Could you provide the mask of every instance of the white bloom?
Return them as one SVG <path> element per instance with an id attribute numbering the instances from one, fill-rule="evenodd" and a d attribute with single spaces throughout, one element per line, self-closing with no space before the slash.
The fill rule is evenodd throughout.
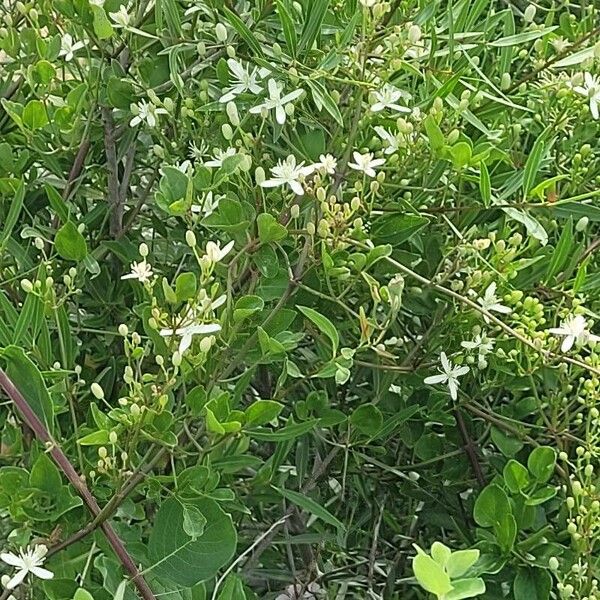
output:
<path id="1" fill-rule="evenodd" d="M 588 98 L 589 101 L 590 111 L 594 119 L 598 119 L 600 115 L 599 104 L 600 106 L 600 79 L 587 71 L 584 75 L 584 86 L 574 86 L 574 91 Z"/>
<path id="2" fill-rule="evenodd" d="M 52 579 L 54 575 L 52 572 L 42 568 L 48 548 L 44 545 L 35 545 L 33 549 L 29 546 L 25 549 L 20 549 L 19 554 L 9 553 L 4 553 L 0 554 L 0 559 L 9 565 L 18 569 L 14 576 L 6 583 L 6 588 L 10 590 L 16 588 L 25 578 L 30 573 L 42 579 Z"/>
<path id="3" fill-rule="evenodd" d="M 399 142 L 397 137 L 388 130 L 380 126 L 376 126 L 374 129 L 377 134 L 382 140 L 385 146 L 384 153 L 387 154 L 393 154 L 398 150 L 399 146 Z"/>
<path id="4" fill-rule="evenodd" d="M 503 314 L 509 314 L 513 311 L 508 307 L 501 304 L 496 296 L 496 283 L 492 282 L 485 291 L 484 296 L 478 298 L 478 302 L 485 311 L 490 312 L 497 312 Z M 483 315 L 485 321 L 489 322 L 487 315 Z"/>
<path id="5" fill-rule="evenodd" d="M 330 154 L 321 154 L 319 157 L 319 161 L 312 166 L 316 169 L 322 170 L 328 174 L 333 175 L 337 167 L 337 159 Z"/>
<path id="6" fill-rule="evenodd" d="M 158 121 L 158 115 L 163 114 L 168 114 L 167 110 L 161 107 L 157 107 L 152 103 L 146 102 L 144 99 L 139 102 L 131 105 L 131 109 L 135 116 L 130 121 L 130 126 L 134 127 L 143 122 L 145 122 L 151 127 L 155 127 Z"/>
<path id="7" fill-rule="evenodd" d="M 206 247 L 206 256 L 210 263 L 215 264 L 219 262 L 225 258 L 234 247 L 234 241 L 232 240 L 222 248 L 220 246 L 220 242 L 216 242 L 208 241 Z"/>
<path id="8" fill-rule="evenodd" d="M 64 57 L 65 61 L 70 62 L 74 57 L 74 53 L 81 48 L 85 47 L 85 42 L 80 41 L 74 42 L 72 37 L 69 33 L 65 33 L 61 39 L 61 49 L 58 55 Z"/>
<path id="9" fill-rule="evenodd" d="M 488 354 L 492 351 L 494 344 L 493 340 L 479 334 L 474 337 L 472 341 L 465 341 L 461 342 L 461 346 L 466 349 L 471 350 L 477 350 L 480 356 L 484 356 Z"/>
<path id="10" fill-rule="evenodd" d="M 262 87 L 258 84 L 261 79 L 270 72 L 267 69 L 254 67 L 251 71 L 249 66 L 244 67 L 241 63 L 230 57 L 227 61 L 227 63 L 235 81 L 235 83 L 220 97 L 219 102 L 226 103 L 234 99 L 236 96 L 248 91 L 254 94 L 258 94 L 262 91 Z"/>
<path id="11" fill-rule="evenodd" d="M 127 10 L 126 6 L 120 5 L 119 11 L 115 12 L 110 12 L 109 15 L 118 27 L 128 27 L 130 23 L 131 17 Z"/>
<path id="12" fill-rule="evenodd" d="M 142 283 L 148 282 L 153 275 L 151 265 L 144 260 L 143 260 L 139 262 L 133 262 L 131 265 L 131 272 L 121 277 L 122 280 L 131 279 L 136 279 Z"/>
<path id="13" fill-rule="evenodd" d="M 206 217 L 212 214 L 218 207 L 220 199 L 224 196 L 220 195 L 214 195 L 211 190 L 204 195 L 200 204 L 195 204 L 191 205 L 191 212 L 195 214 L 199 214 L 203 217 Z"/>
<path id="14" fill-rule="evenodd" d="M 581 315 L 569 315 L 561 324 L 559 328 L 550 328 L 548 331 L 553 334 L 565 337 L 560 348 L 564 352 L 569 351 L 575 343 L 582 345 L 586 344 L 590 341 L 596 342 L 600 341 L 600 337 L 593 334 L 588 330 L 588 324 L 586 319 Z"/>
<path id="15" fill-rule="evenodd" d="M 430 385 L 441 383 L 445 383 L 449 389 L 452 400 L 457 400 L 457 393 L 459 385 L 458 377 L 459 377 L 465 374 L 469 371 L 469 367 L 455 365 L 449 360 L 443 351 L 440 356 L 441 365 L 440 374 L 431 376 L 424 379 L 424 383 Z"/>
<path id="16" fill-rule="evenodd" d="M 304 167 L 304 163 L 296 164 L 296 159 L 293 155 L 289 155 L 285 161 L 279 160 L 276 166 L 271 168 L 272 178 L 262 182 L 260 185 L 267 188 L 288 185 L 296 195 L 304 195 L 304 190 L 299 180 L 303 177 L 310 174 L 314 171 L 314 165 Z"/>
<path id="17" fill-rule="evenodd" d="M 207 324 L 192 324 L 175 329 L 165 328 L 160 331 L 160 336 L 167 337 L 177 336 L 181 338 L 178 350 L 181 356 L 191 346 L 194 335 L 209 335 L 217 332 L 221 330 L 221 326 L 216 323 L 211 323 Z"/>
<path id="18" fill-rule="evenodd" d="M 406 93 L 389 84 L 384 84 L 381 90 L 373 93 L 376 101 L 371 107 L 371 112 L 379 112 L 385 109 L 391 109 L 398 112 L 409 113 L 412 111 L 408 108 L 397 104 L 398 100 L 407 94 Z"/>
<path id="19" fill-rule="evenodd" d="M 204 157 L 208 154 L 209 150 L 208 146 L 204 140 L 202 140 L 199 146 L 194 142 L 190 142 L 189 147 L 190 156 L 195 160 L 202 162 Z"/>
<path id="20" fill-rule="evenodd" d="M 376 4 L 378 0 L 360 0 L 360 3 L 366 8 L 371 8 Z"/>
<path id="21" fill-rule="evenodd" d="M 385 159 L 374 159 L 374 155 L 369 152 L 361 155 L 358 151 L 353 152 L 354 163 L 348 163 L 348 166 L 353 169 L 360 171 L 371 177 L 375 177 L 376 175 L 375 167 L 381 166 L 385 163 Z"/>
<path id="22" fill-rule="evenodd" d="M 294 584 L 287 587 L 284 593 L 277 596 L 274 600 L 316 600 L 317 596 L 322 590 L 322 589 L 315 581 L 306 586 L 301 584 Z"/>
<path id="23" fill-rule="evenodd" d="M 232 147 L 224 151 L 222 150 L 216 150 L 213 155 L 213 159 L 205 162 L 204 165 L 206 167 L 221 167 L 223 162 L 226 158 L 234 156 L 236 153 L 236 149 Z"/>
<path id="24" fill-rule="evenodd" d="M 283 90 L 283 85 L 279 85 L 274 79 L 269 79 L 268 84 L 269 99 L 268 97 L 264 103 L 258 105 L 250 108 L 250 113 L 255 114 L 260 114 L 263 109 L 269 111 L 274 110 L 277 123 L 284 125 L 286 118 L 285 105 L 298 98 L 303 92 L 302 88 L 295 90 L 281 97 L 281 93 Z"/>

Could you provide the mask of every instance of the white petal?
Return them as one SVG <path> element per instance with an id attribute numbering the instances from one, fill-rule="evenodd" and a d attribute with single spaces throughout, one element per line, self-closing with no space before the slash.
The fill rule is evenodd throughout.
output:
<path id="1" fill-rule="evenodd" d="M 464 375 L 469 372 L 469 367 L 467 366 L 462 366 L 454 369 L 454 376 L 457 377 Z"/>
<path id="2" fill-rule="evenodd" d="M 571 335 L 570 335 L 566 337 L 565 338 L 561 346 L 561 351 L 565 352 L 569 351 L 572 347 L 575 341 L 575 337 Z"/>
<path id="3" fill-rule="evenodd" d="M 165 328 L 160 330 L 160 335 L 164 337 L 170 337 L 174 335 L 174 331 L 173 329 Z"/>
<path id="4" fill-rule="evenodd" d="M 9 565 L 22 568 L 23 566 L 23 561 L 21 557 L 12 553 L 1 553 L 0 558 L 1 560 Z"/>
<path id="5" fill-rule="evenodd" d="M 287 94 L 281 98 L 281 102 L 282 104 L 286 104 L 296 99 L 300 96 L 301 96 L 303 92 L 302 88 L 294 91 Z"/>
<path id="6" fill-rule="evenodd" d="M 458 383 L 454 380 L 453 379 L 449 379 L 448 383 L 448 387 L 450 392 L 451 398 L 454 400 L 458 399 L 457 398 Z"/>
<path id="7" fill-rule="evenodd" d="M 367 176 L 371 177 L 375 177 L 376 175 L 376 174 L 375 170 L 370 167 L 366 167 L 364 168 L 364 172 Z"/>
<path id="8" fill-rule="evenodd" d="M 590 98 L 590 110 L 592 115 L 594 119 L 598 119 L 599 117 L 599 111 L 598 104 L 593 97 L 591 100 Z"/>
<path id="9" fill-rule="evenodd" d="M 6 589 L 13 589 L 17 587 L 23 581 L 26 576 L 28 572 L 26 569 L 22 569 L 15 574 L 6 585 Z"/>
<path id="10" fill-rule="evenodd" d="M 378 112 L 382 111 L 385 107 L 381 102 L 377 102 L 370 107 L 372 112 Z"/>
<path id="11" fill-rule="evenodd" d="M 569 335 L 569 332 L 567 331 L 563 328 L 551 328 L 547 330 L 549 332 L 556 335 Z"/>
<path id="12" fill-rule="evenodd" d="M 46 569 L 39 567 L 31 567 L 31 572 L 38 577 L 42 579 L 52 579 L 55 575 L 50 571 Z"/>
<path id="13" fill-rule="evenodd" d="M 250 108 L 249 111 L 252 114 L 260 114 L 263 108 L 266 108 L 266 105 L 264 103 Z"/>
<path id="14" fill-rule="evenodd" d="M 444 374 L 438 374 L 440 375 L 436 375 L 430 376 L 424 379 L 424 383 L 428 385 L 432 385 L 440 383 L 445 383 L 448 377 Z"/>
<path id="15" fill-rule="evenodd" d="M 270 179 L 263 181 L 260 185 L 261 187 L 268 188 L 277 187 L 282 185 L 286 182 L 280 179 Z"/>
<path id="16" fill-rule="evenodd" d="M 179 347 L 179 351 L 180 355 L 184 355 L 182 354 L 191 346 L 192 340 L 193 337 L 191 333 L 186 333 L 186 334 L 182 336 Z"/>
<path id="17" fill-rule="evenodd" d="M 488 309 L 490 310 L 504 314 L 510 314 L 513 310 L 501 304 L 494 304 Z"/>
<path id="18" fill-rule="evenodd" d="M 276 119 L 277 123 L 281 125 L 285 124 L 286 116 L 285 110 L 282 105 L 278 105 L 275 109 Z"/>
<path id="19" fill-rule="evenodd" d="M 231 240 L 221 251 L 221 259 L 225 257 L 232 250 L 234 246 L 234 240 Z"/>
<path id="20" fill-rule="evenodd" d="M 299 196 L 304 195 L 304 190 L 301 184 L 297 181 L 290 181 L 289 184 L 290 188 Z"/>
<path id="21" fill-rule="evenodd" d="M 440 359 L 443 369 L 447 372 L 451 370 L 452 366 L 445 352 L 441 352 L 440 357 Z"/>

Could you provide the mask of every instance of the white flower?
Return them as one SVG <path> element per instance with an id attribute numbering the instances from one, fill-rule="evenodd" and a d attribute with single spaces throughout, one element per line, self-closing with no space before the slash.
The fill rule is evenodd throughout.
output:
<path id="1" fill-rule="evenodd" d="M 371 8 L 376 4 L 378 0 L 360 0 L 360 3 L 366 8 Z"/>
<path id="2" fill-rule="evenodd" d="M 204 140 L 201 140 L 199 146 L 194 142 L 190 142 L 189 147 L 190 156 L 195 160 L 202 162 L 204 157 L 208 154 L 209 150 L 208 146 Z"/>
<path id="3" fill-rule="evenodd" d="M 272 178 L 264 181 L 259 185 L 268 188 L 288 185 L 296 195 L 304 195 L 304 190 L 299 180 L 303 177 L 310 174 L 314 171 L 314 165 L 304 167 L 304 163 L 296 164 L 296 159 L 293 155 L 289 155 L 285 161 L 279 160 L 276 166 L 271 168 Z"/>
<path id="4" fill-rule="evenodd" d="M 588 98 L 589 100 L 590 111 L 594 119 L 598 119 L 600 115 L 599 107 L 600 103 L 600 79 L 587 71 L 584 75 L 584 86 L 574 86 L 574 91 Z"/>
<path id="5" fill-rule="evenodd" d="M 232 240 L 222 248 L 220 246 L 220 242 L 216 242 L 208 241 L 206 247 L 206 256 L 210 263 L 215 264 L 219 262 L 225 258 L 234 247 L 234 241 Z"/>
<path id="6" fill-rule="evenodd" d="M 223 162 L 226 158 L 234 156 L 236 153 L 236 149 L 232 147 L 224 151 L 219 149 L 214 152 L 212 160 L 207 161 L 203 163 L 205 167 L 214 167 L 216 168 L 221 167 Z"/>
<path id="7" fill-rule="evenodd" d="M 569 315 L 561 324 L 559 328 L 550 328 L 548 331 L 554 335 L 565 336 L 560 349 L 564 352 L 569 351 L 575 343 L 582 345 L 586 344 L 590 341 L 596 342 L 600 341 L 600 337 L 593 334 L 588 330 L 588 324 L 586 319 L 581 315 Z"/>
<path id="8" fill-rule="evenodd" d="M 371 112 L 379 112 L 385 109 L 391 109 L 398 112 L 409 113 L 412 111 L 408 108 L 397 104 L 397 101 L 401 98 L 406 95 L 406 93 L 389 84 L 384 84 L 381 90 L 373 93 L 376 101 L 371 107 Z"/>
<path id="9" fill-rule="evenodd" d="M 195 214 L 200 214 L 204 217 L 211 215 L 218 207 L 220 199 L 224 196 L 220 195 L 214 195 L 211 190 L 204 195 L 200 204 L 191 204 L 191 212 Z"/>
<path id="10" fill-rule="evenodd" d="M 194 335 L 209 335 L 217 332 L 221 330 L 221 326 L 216 323 L 211 323 L 207 324 L 192 324 L 175 329 L 165 328 L 160 330 L 160 336 L 167 337 L 177 336 L 181 338 L 178 350 L 181 355 L 191 346 Z"/>
<path id="11" fill-rule="evenodd" d="M 480 334 L 479 334 L 474 337 L 472 341 L 462 341 L 461 344 L 462 347 L 469 350 L 477 350 L 480 356 L 484 356 L 488 354 L 492 351 L 494 345 L 494 341 Z"/>
<path id="12" fill-rule="evenodd" d="M 295 90 L 281 97 L 281 93 L 283 90 L 283 86 L 278 84 L 273 78 L 268 81 L 268 86 L 269 98 L 266 99 L 264 103 L 258 105 L 251 108 L 249 112 L 253 114 L 260 114 L 264 108 L 266 111 L 275 110 L 276 121 L 282 126 L 285 122 L 286 118 L 285 105 L 298 98 L 303 92 L 302 88 Z"/>
<path id="13" fill-rule="evenodd" d="M 478 298 L 478 302 L 485 311 L 490 312 L 497 312 L 503 314 L 509 314 L 513 311 L 508 307 L 501 304 L 496 296 L 496 283 L 492 282 L 485 291 L 484 296 Z M 485 321 L 489 322 L 487 315 L 483 315 Z"/>
<path id="14" fill-rule="evenodd" d="M 131 279 L 136 279 L 142 283 L 148 282 L 153 275 L 151 265 L 144 260 L 143 260 L 139 262 L 133 262 L 131 265 L 131 272 L 121 277 L 122 280 Z"/>
<path id="15" fill-rule="evenodd" d="M 6 583 L 6 588 L 10 590 L 16 588 L 25 578 L 30 573 L 42 579 L 48 580 L 53 578 L 53 573 L 46 569 L 42 568 L 48 548 L 44 545 L 35 545 L 33 549 L 29 546 L 25 549 L 20 549 L 19 554 L 9 553 L 4 553 L 0 554 L 0 559 L 9 565 L 18 569 L 14 576 Z"/>
<path id="16" fill-rule="evenodd" d="M 465 374 L 469 371 L 469 367 L 455 365 L 449 360 L 443 351 L 440 356 L 441 365 L 440 374 L 431 376 L 424 379 L 424 383 L 430 385 L 441 383 L 445 383 L 449 389 L 452 400 L 457 400 L 457 393 L 459 385 L 458 377 L 459 377 Z"/>
<path id="17" fill-rule="evenodd" d="M 58 55 L 64 57 L 65 61 L 70 62 L 74 57 L 74 53 L 81 48 L 85 47 L 85 42 L 79 41 L 74 43 L 72 37 L 69 33 L 65 33 L 61 39 L 61 49 Z"/>
<path id="18" fill-rule="evenodd" d="M 115 12 L 110 12 L 109 15 L 116 24 L 116 26 L 125 28 L 129 26 L 131 18 L 131 16 L 128 12 L 126 6 L 120 5 L 119 11 Z"/>
<path id="19" fill-rule="evenodd" d="M 382 140 L 385 146 L 384 153 L 387 154 L 393 154 L 398 150 L 399 146 L 399 142 L 397 137 L 388 130 L 380 126 L 376 126 L 374 129 L 377 134 Z"/>
<path id="20" fill-rule="evenodd" d="M 337 159 L 330 154 L 321 154 L 319 157 L 319 162 L 315 163 L 313 166 L 315 169 L 322 170 L 326 173 L 333 175 L 337 167 Z"/>
<path id="21" fill-rule="evenodd" d="M 369 152 L 361 155 L 358 151 L 353 152 L 354 163 L 348 163 L 348 166 L 353 169 L 360 171 L 371 177 L 375 177 L 376 175 L 375 167 L 381 166 L 385 163 L 385 159 L 374 159 L 374 155 Z"/>
<path id="22" fill-rule="evenodd" d="M 277 596 L 274 600 L 316 600 L 317 596 L 315 596 L 323 590 L 315 581 L 306 586 L 301 584 L 294 584 L 287 587 L 284 593 Z"/>
<path id="23" fill-rule="evenodd" d="M 251 71 L 249 66 L 244 67 L 241 63 L 232 58 L 226 60 L 230 70 L 236 82 L 220 97 L 219 102 L 226 103 L 234 99 L 236 96 L 248 91 L 254 94 L 258 94 L 262 91 L 262 87 L 258 84 L 261 79 L 270 72 L 267 69 L 254 67 Z"/>
<path id="24" fill-rule="evenodd" d="M 158 115 L 163 114 L 168 114 L 167 110 L 161 107 L 157 107 L 152 103 L 146 102 L 144 99 L 139 102 L 131 105 L 131 109 L 135 116 L 130 121 L 130 126 L 134 127 L 143 122 L 145 122 L 151 127 L 155 127 L 158 120 Z"/>

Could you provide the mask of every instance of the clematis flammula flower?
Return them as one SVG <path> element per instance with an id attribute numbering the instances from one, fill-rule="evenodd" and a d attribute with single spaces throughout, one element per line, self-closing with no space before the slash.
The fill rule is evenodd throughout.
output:
<path id="1" fill-rule="evenodd" d="M 399 146 L 399 142 L 397 136 L 393 134 L 388 130 L 380 126 L 376 126 L 374 129 L 377 134 L 382 140 L 385 146 L 384 150 L 383 150 L 385 154 L 393 154 L 398 150 Z"/>
<path id="2" fill-rule="evenodd" d="M 502 305 L 496 295 L 496 283 L 492 282 L 485 291 L 483 297 L 479 297 L 477 301 L 486 312 L 497 312 L 503 314 L 509 314 L 513 311 L 508 307 Z M 489 323 L 489 318 L 485 315 L 483 315 L 485 321 Z"/>
<path id="3" fill-rule="evenodd" d="M 584 86 L 574 86 L 574 91 L 588 98 L 589 102 L 590 111 L 594 119 L 598 119 L 600 116 L 600 112 L 599 108 L 600 104 L 600 79 L 587 71 L 584 75 Z"/>
<path id="4" fill-rule="evenodd" d="M 242 63 L 230 57 L 227 61 L 230 71 L 235 81 L 233 85 L 226 90 L 219 100 L 220 103 L 226 103 L 235 99 L 235 97 L 245 92 L 250 92 L 253 94 L 258 94 L 263 90 L 259 84 L 260 80 L 270 72 L 264 68 L 253 68 L 251 71 L 249 66 L 244 67 Z"/>
<path id="5" fill-rule="evenodd" d="M 232 240 L 222 248 L 220 246 L 220 242 L 216 242 L 208 241 L 206 247 L 206 253 L 205 255 L 207 259 L 211 264 L 215 264 L 223 260 L 229 253 L 233 249 L 234 245 L 234 241 Z"/>
<path id="6" fill-rule="evenodd" d="M 17 568 L 17 572 L 13 576 L 6 585 L 7 590 L 13 589 L 23 582 L 26 576 L 30 573 L 42 579 L 48 580 L 53 578 L 54 574 L 49 570 L 42 568 L 47 552 L 47 547 L 44 545 L 35 545 L 32 549 L 29 545 L 26 549 L 20 549 L 19 554 L 9 553 L 4 553 L 0 554 L 0 559 L 7 564 Z"/>
<path id="7" fill-rule="evenodd" d="M 147 123 L 151 127 L 155 127 L 158 121 L 158 115 L 163 114 L 168 114 L 167 110 L 161 107 L 157 107 L 153 103 L 142 100 L 136 104 L 135 103 L 131 105 L 131 110 L 134 116 L 130 121 L 130 126 L 134 127 L 143 122 Z"/>
<path id="8" fill-rule="evenodd" d="M 597 342 L 600 341 L 600 337 L 593 334 L 589 331 L 587 320 L 581 315 L 569 315 L 561 324 L 559 328 L 550 328 L 548 331 L 554 335 L 565 336 L 560 349 L 564 352 L 569 351 L 576 342 L 579 345 L 584 345 L 591 341 Z"/>
<path id="9" fill-rule="evenodd" d="M 330 154 L 321 154 L 319 157 L 319 161 L 312 166 L 317 170 L 321 170 L 326 173 L 332 175 L 334 174 L 337 167 L 337 161 L 335 157 Z"/>
<path id="10" fill-rule="evenodd" d="M 129 26 L 131 20 L 131 16 L 128 12 L 126 6 L 121 5 L 118 11 L 109 13 L 110 18 L 115 22 L 115 27 L 121 27 L 125 28 Z"/>
<path id="11" fill-rule="evenodd" d="M 390 109 L 397 112 L 410 113 L 411 109 L 396 103 L 406 94 L 391 84 L 384 84 L 381 91 L 372 92 L 376 102 L 372 104 L 370 108 L 372 112 L 379 112 L 385 109 Z"/>
<path id="12" fill-rule="evenodd" d="M 354 163 L 348 163 L 348 167 L 364 173 L 370 177 L 375 177 L 376 173 L 375 168 L 385 164 L 385 159 L 375 159 L 373 153 L 368 152 L 364 154 L 355 151 L 353 153 Z"/>
<path id="13" fill-rule="evenodd" d="M 131 265 L 131 272 L 121 277 L 122 280 L 132 279 L 136 279 L 142 283 L 149 281 L 153 275 L 153 272 L 150 264 L 145 261 L 147 260 L 143 260 L 138 262 L 133 262 Z"/>
<path id="14" fill-rule="evenodd" d="M 289 186 L 296 195 L 304 195 L 304 190 L 299 180 L 308 175 L 314 171 L 315 165 L 306 166 L 302 163 L 297 164 L 296 159 L 293 155 L 289 155 L 285 161 L 279 160 L 276 166 L 271 168 L 272 178 L 264 181 L 259 185 L 266 188 L 277 187 L 285 185 Z"/>
<path id="15" fill-rule="evenodd" d="M 275 598 L 275 600 L 315 600 L 324 590 L 315 582 L 311 582 L 306 586 L 299 584 L 294 584 L 287 586 L 286 590 Z"/>
<path id="16" fill-rule="evenodd" d="M 212 191 L 208 191 L 202 198 L 201 202 L 198 204 L 192 204 L 190 209 L 193 214 L 198 214 L 205 218 L 210 215 L 218 208 L 220 200 L 224 196 L 220 195 L 214 195 Z"/>
<path id="17" fill-rule="evenodd" d="M 178 350 L 180 355 L 181 355 L 191 346 L 194 335 L 210 335 L 216 333 L 221 330 L 221 326 L 217 323 L 198 324 L 194 323 L 174 329 L 168 328 L 161 329 L 160 335 L 164 337 L 169 337 L 176 336 L 181 338 Z"/>
<path id="18" fill-rule="evenodd" d="M 442 383 L 447 385 L 452 399 L 457 400 L 457 393 L 459 385 L 459 377 L 469 372 L 469 367 L 465 366 L 454 365 L 447 357 L 443 351 L 440 356 L 441 368 L 439 368 L 440 374 L 431 376 L 424 379 L 424 384 L 432 385 Z"/>
<path id="19" fill-rule="evenodd" d="M 278 84 L 274 79 L 270 79 L 267 84 L 269 96 L 264 102 L 251 108 L 249 112 L 253 114 L 260 114 L 264 110 L 274 110 L 277 123 L 281 125 L 285 124 L 286 116 L 285 105 L 291 103 L 303 93 L 302 89 L 295 90 L 287 94 L 282 97 L 283 85 Z"/>
<path id="20" fill-rule="evenodd" d="M 58 56 L 64 57 L 65 61 L 70 62 L 74 57 L 74 53 L 81 48 L 85 47 L 85 42 L 81 41 L 74 42 L 73 38 L 69 33 L 65 33 L 61 39 L 61 48 Z"/>
<path id="21" fill-rule="evenodd" d="M 236 149 L 232 147 L 223 151 L 219 149 L 214 152 L 212 159 L 203 163 L 203 166 L 213 168 L 218 168 L 222 166 L 223 162 L 226 158 L 234 156 L 236 153 Z"/>

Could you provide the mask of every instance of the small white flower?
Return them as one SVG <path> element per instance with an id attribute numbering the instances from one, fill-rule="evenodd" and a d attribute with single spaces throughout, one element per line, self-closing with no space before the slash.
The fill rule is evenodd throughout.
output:
<path id="1" fill-rule="evenodd" d="M 78 41 L 74 43 L 72 36 L 68 33 L 65 33 L 61 39 L 61 49 L 58 55 L 64 57 L 65 61 L 67 62 L 71 61 L 74 57 L 74 53 L 81 48 L 85 47 L 86 43 L 82 41 Z"/>
<path id="2" fill-rule="evenodd" d="M 485 311 L 490 312 L 497 312 L 503 314 L 509 314 L 513 311 L 508 307 L 501 304 L 496 296 L 496 283 L 492 282 L 487 288 L 483 297 L 478 297 L 478 302 Z M 489 322 L 487 315 L 483 315 L 485 321 Z"/>
<path id="3" fill-rule="evenodd" d="M 245 67 L 239 62 L 232 58 L 226 60 L 230 70 L 236 82 L 220 97 L 219 102 L 224 103 L 234 100 L 235 97 L 247 91 L 253 94 L 258 94 L 262 91 L 262 87 L 258 84 L 260 80 L 270 72 L 267 69 L 254 67 L 251 71 L 249 65 Z"/>
<path id="4" fill-rule="evenodd" d="M 211 190 L 204 195 L 200 204 L 195 204 L 191 205 L 191 212 L 195 214 L 199 214 L 203 217 L 206 217 L 212 214 L 218 207 L 220 199 L 224 196 L 220 195 L 214 195 Z"/>
<path id="5" fill-rule="evenodd" d="M 296 195 L 304 195 L 304 190 L 299 180 L 308 175 L 314 171 L 314 165 L 307 166 L 305 167 L 303 162 L 299 164 L 296 163 L 296 159 L 293 155 L 289 155 L 285 161 L 279 160 L 276 166 L 271 168 L 272 178 L 262 182 L 261 187 L 271 188 L 285 185 L 289 186 Z"/>
<path id="6" fill-rule="evenodd" d="M 589 101 L 590 111 L 594 119 L 598 119 L 600 116 L 600 112 L 599 108 L 600 104 L 600 79 L 587 71 L 584 75 L 584 86 L 574 86 L 574 91 L 588 98 Z"/>
<path id="7" fill-rule="evenodd" d="M 317 170 L 321 170 L 328 174 L 333 175 L 337 167 L 337 161 L 335 157 L 330 154 L 321 154 L 319 157 L 319 161 L 312 166 Z"/>
<path id="8" fill-rule="evenodd" d="M 315 581 L 306 586 L 301 584 L 295 584 L 288 586 L 284 592 L 276 597 L 275 600 L 316 600 L 317 596 L 321 593 L 322 589 Z"/>
<path id="9" fill-rule="evenodd" d="M 155 127 L 158 121 L 158 115 L 163 114 L 168 114 L 167 110 L 161 107 L 157 107 L 152 103 L 146 102 L 144 99 L 139 102 L 131 105 L 131 109 L 135 116 L 130 121 L 130 126 L 134 127 L 143 122 L 145 122 L 151 127 Z"/>
<path id="10" fill-rule="evenodd" d="M 209 151 L 208 145 L 202 140 L 198 146 L 195 142 L 190 142 L 189 147 L 189 152 L 192 159 L 197 160 L 201 162 L 203 161 L 204 157 L 208 155 Z"/>
<path id="11" fill-rule="evenodd" d="M 122 280 L 131 279 L 136 279 L 142 283 L 148 282 L 153 275 L 151 265 L 144 260 L 137 262 L 133 262 L 131 265 L 131 272 L 121 277 Z"/>
<path id="12" fill-rule="evenodd" d="M 493 350 L 494 342 L 493 340 L 479 334 L 474 337 L 472 341 L 462 341 L 461 344 L 462 347 L 469 350 L 477 350 L 480 356 L 484 356 L 488 354 Z"/>
<path id="13" fill-rule="evenodd" d="M 209 335 L 217 332 L 221 330 L 221 326 L 216 323 L 211 323 L 207 324 L 192 324 L 175 329 L 165 328 L 160 331 L 160 335 L 164 337 L 169 337 L 176 336 L 181 338 L 178 350 L 180 355 L 181 355 L 191 346 L 194 335 Z"/>
<path id="14" fill-rule="evenodd" d="M 385 146 L 384 151 L 385 154 L 393 154 L 398 150 L 399 146 L 399 142 L 397 136 L 393 134 L 388 130 L 380 126 L 376 126 L 374 129 L 377 134 L 383 141 Z"/>
<path id="15" fill-rule="evenodd" d="M 120 5 L 119 11 L 115 12 L 110 12 L 109 15 L 114 22 L 115 22 L 116 26 L 125 28 L 129 26 L 131 20 L 131 16 L 128 12 L 126 6 Z"/>
<path id="16" fill-rule="evenodd" d="M 376 176 L 375 166 L 376 168 L 385 164 L 385 159 L 374 159 L 373 153 L 368 152 L 364 154 L 355 151 L 353 153 L 354 163 L 348 163 L 348 166 L 353 169 L 364 173 L 371 178 Z"/>
<path id="17" fill-rule="evenodd" d="M 10 590 L 15 588 L 22 583 L 26 576 L 30 573 L 42 579 L 48 580 L 53 578 L 54 574 L 49 570 L 42 568 L 48 548 L 44 545 L 35 545 L 33 549 L 29 546 L 25 549 L 20 549 L 18 555 L 13 553 L 4 553 L 0 554 L 0 559 L 7 564 L 18 569 L 14 576 L 6 583 L 6 588 Z"/>
<path id="18" fill-rule="evenodd" d="M 407 94 L 390 84 L 384 84 L 381 91 L 372 92 L 376 102 L 371 105 L 371 112 L 379 112 L 385 109 L 390 109 L 397 112 L 410 113 L 410 109 L 396 103 Z"/>
<path id="19" fill-rule="evenodd" d="M 444 383 L 448 386 L 451 397 L 453 400 L 457 400 L 457 393 L 459 385 L 458 377 L 459 377 L 469 372 L 469 367 L 455 365 L 449 360 L 443 351 L 440 356 L 440 360 L 442 366 L 439 370 L 441 374 L 430 376 L 424 379 L 424 384 L 432 385 L 440 383 Z"/>
<path id="20" fill-rule="evenodd" d="M 202 164 L 206 167 L 212 167 L 217 168 L 221 167 L 223 162 L 226 158 L 234 156 L 236 153 L 236 149 L 232 147 L 224 151 L 219 149 L 215 151 L 213 155 L 213 159 L 205 162 Z"/>
<path id="21" fill-rule="evenodd" d="M 220 246 L 220 242 L 216 242 L 208 241 L 206 247 L 206 256 L 208 260 L 211 264 L 215 264 L 223 260 L 230 252 L 234 246 L 234 241 L 232 240 L 222 248 Z"/>
<path id="22" fill-rule="evenodd" d="M 600 337 L 593 334 L 588 330 L 588 324 L 586 319 L 581 315 L 569 315 L 561 324 L 559 328 L 550 328 L 548 331 L 553 334 L 565 337 L 560 348 L 564 352 L 569 351 L 575 343 L 582 345 L 586 344 L 590 341 L 596 342 L 600 341 Z"/>
<path id="23" fill-rule="evenodd" d="M 251 108 L 249 112 L 253 114 L 260 114 L 264 108 L 266 111 L 274 110 L 277 123 L 284 125 L 286 118 L 285 105 L 292 102 L 304 93 L 302 89 L 295 90 L 287 94 L 282 97 L 283 85 L 278 84 L 273 78 L 268 81 L 268 87 L 269 97 L 262 103 Z"/>
<path id="24" fill-rule="evenodd" d="M 360 0 L 360 3 L 366 8 L 371 8 L 376 4 L 378 0 Z"/>

